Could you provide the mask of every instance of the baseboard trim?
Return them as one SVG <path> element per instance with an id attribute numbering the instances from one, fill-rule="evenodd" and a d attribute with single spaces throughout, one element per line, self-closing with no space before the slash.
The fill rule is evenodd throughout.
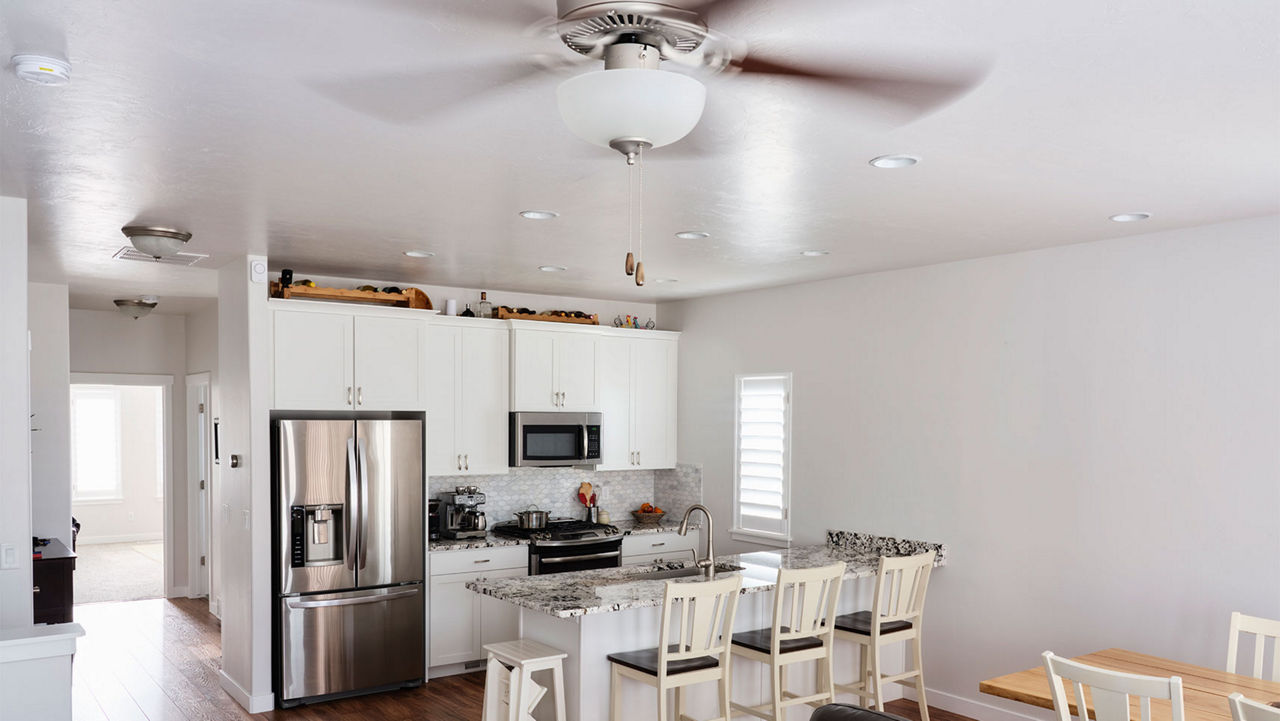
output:
<path id="1" fill-rule="evenodd" d="M 187 586 L 175 586 L 171 588 L 171 592 L 165 597 L 169 598 L 190 598 Z"/>
<path id="2" fill-rule="evenodd" d="M 1042 718 L 1048 718 L 1052 712 L 1046 709 L 1043 717 L 1039 717 L 1010 710 L 961 696 L 926 687 L 930 706 L 984 721 L 1042 721 Z M 914 688 L 905 687 L 903 697 L 916 702 L 916 693 Z"/>
<path id="3" fill-rule="evenodd" d="M 163 541 L 163 534 L 159 533 L 146 533 L 142 534 L 127 534 L 107 536 L 77 536 L 77 546 L 82 545 L 95 545 L 117 543 L 146 542 Z"/>
<path id="4" fill-rule="evenodd" d="M 233 679 L 220 669 L 219 671 L 220 685 L 224 691 L 251 714 L 264 713 L 274 709 L 274 694 L 270 693 L 254 696 L 250 694 Z"/>

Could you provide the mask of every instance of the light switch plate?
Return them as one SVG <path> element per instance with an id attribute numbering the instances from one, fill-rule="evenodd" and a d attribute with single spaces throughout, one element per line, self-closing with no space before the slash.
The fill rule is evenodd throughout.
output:
<path id="1" fill-rule="evenodd" d="M 17 550 L 16 546 L 12 544 L 4 544 L 0 546 L 0 570 L 7 570 L 18 568 Z"/>

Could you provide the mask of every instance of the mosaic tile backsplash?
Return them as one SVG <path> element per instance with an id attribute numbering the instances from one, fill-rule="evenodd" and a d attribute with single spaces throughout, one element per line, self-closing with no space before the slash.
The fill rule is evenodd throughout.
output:
<path id="1" fill-rule="evenodd" d="M 655 499 L 655 471 L 611 471 L 599 472 L 568 468 L 513 468 L 508 474 L 473 476 L 431 476 L 428 482 L 430 496 L 434 498 L 461 485 L 474 485 L 487 496 L 487 502 L 483 508 L 490 524 L 514 519 L 513 513 L 535 503 L 540 510 L 549 511 L 553 517 L 583 518 L 585 510 L 576 497 L 578 487 L 584 481 L 592 483 L 598 493 L 598 504 L 615 518 L 630 518 L 629 511 Z"/>
<path id="2" fill-rule="evenodd" d="M 690 505 L 702 502 L 702 467 L 692 464 L 678 463 L 675 469 L 654 471 L 654 503 L 670 514 L 666 517 L 679 519 Z"/>

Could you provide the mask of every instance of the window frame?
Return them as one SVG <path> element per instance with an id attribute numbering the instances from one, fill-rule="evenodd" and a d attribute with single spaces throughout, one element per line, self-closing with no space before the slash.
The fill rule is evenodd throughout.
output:
<path id="1" fill-rule="evenodd" d="M 121 468 L 123 445 L 121 430 L 121 403 L 120 394 L 117 389 L 109 385 L 102 385 L 90 383 L 72 383 L 70 393 L 71 416 L 70 420 L 71 466 L 71 502 L 77 505 L 122 503 L 124 499 L 123 490 L 123 475 Z M 112 401 L 114 414 L 115 447 L 114 488 L 101 494 L 82 495 L 77 484 L 78 477 L 76 451 L 76 389 L 87 390 L 109 397 Z"/>
<path id="2" fill-rule="evenodd" d="M 730 535 L 733 539 L 775 546 L 789 546 L 792 540 L 790 520 L 792 476 L 791 471 L 791 439 L 793 434 L 792 413 L 793 376 L 792 372 L 763 372 L 738 374 L 734 376 L 733 456 L 733 520 Z M 782 463 L 783 489 L 782 532 L 774 532 L 744 527 L 742 523 L 741 503 L 742 437 L 742 389 L 744 380 L 781 377 L 783 384 L 783 459 Z"/>

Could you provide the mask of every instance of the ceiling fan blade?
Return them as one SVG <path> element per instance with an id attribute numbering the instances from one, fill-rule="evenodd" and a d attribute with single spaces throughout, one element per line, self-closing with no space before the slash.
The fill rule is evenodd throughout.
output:
<path id="1" fill-rule="evenodd" d="M 527 79 L 574 64 L 563 59 L 549 56 L 535 56 L 522 61 L 513 59 L 488 65 L 345 78 L 308 81 L 306 85 L 321 95 L 356 112 L 393 124 L 406 125 L 423 122 L 466 101 Z"/>
<path id="2" fill-rule="evenodd" d="M 900 114 L 915 116 L 926 114 L 954 101 L 980 84 L 989 69 L 985 63 L 957 63 L 945 70 L 902 67 L 842 73 L 805 67 L 788 61 L 773 60 L 760 55 L 752 54 L 729 61 L 728 67 L 748 74 L 790 78 L 822 84 L 831 88 L 855 93 L 889 103 Z"/>

